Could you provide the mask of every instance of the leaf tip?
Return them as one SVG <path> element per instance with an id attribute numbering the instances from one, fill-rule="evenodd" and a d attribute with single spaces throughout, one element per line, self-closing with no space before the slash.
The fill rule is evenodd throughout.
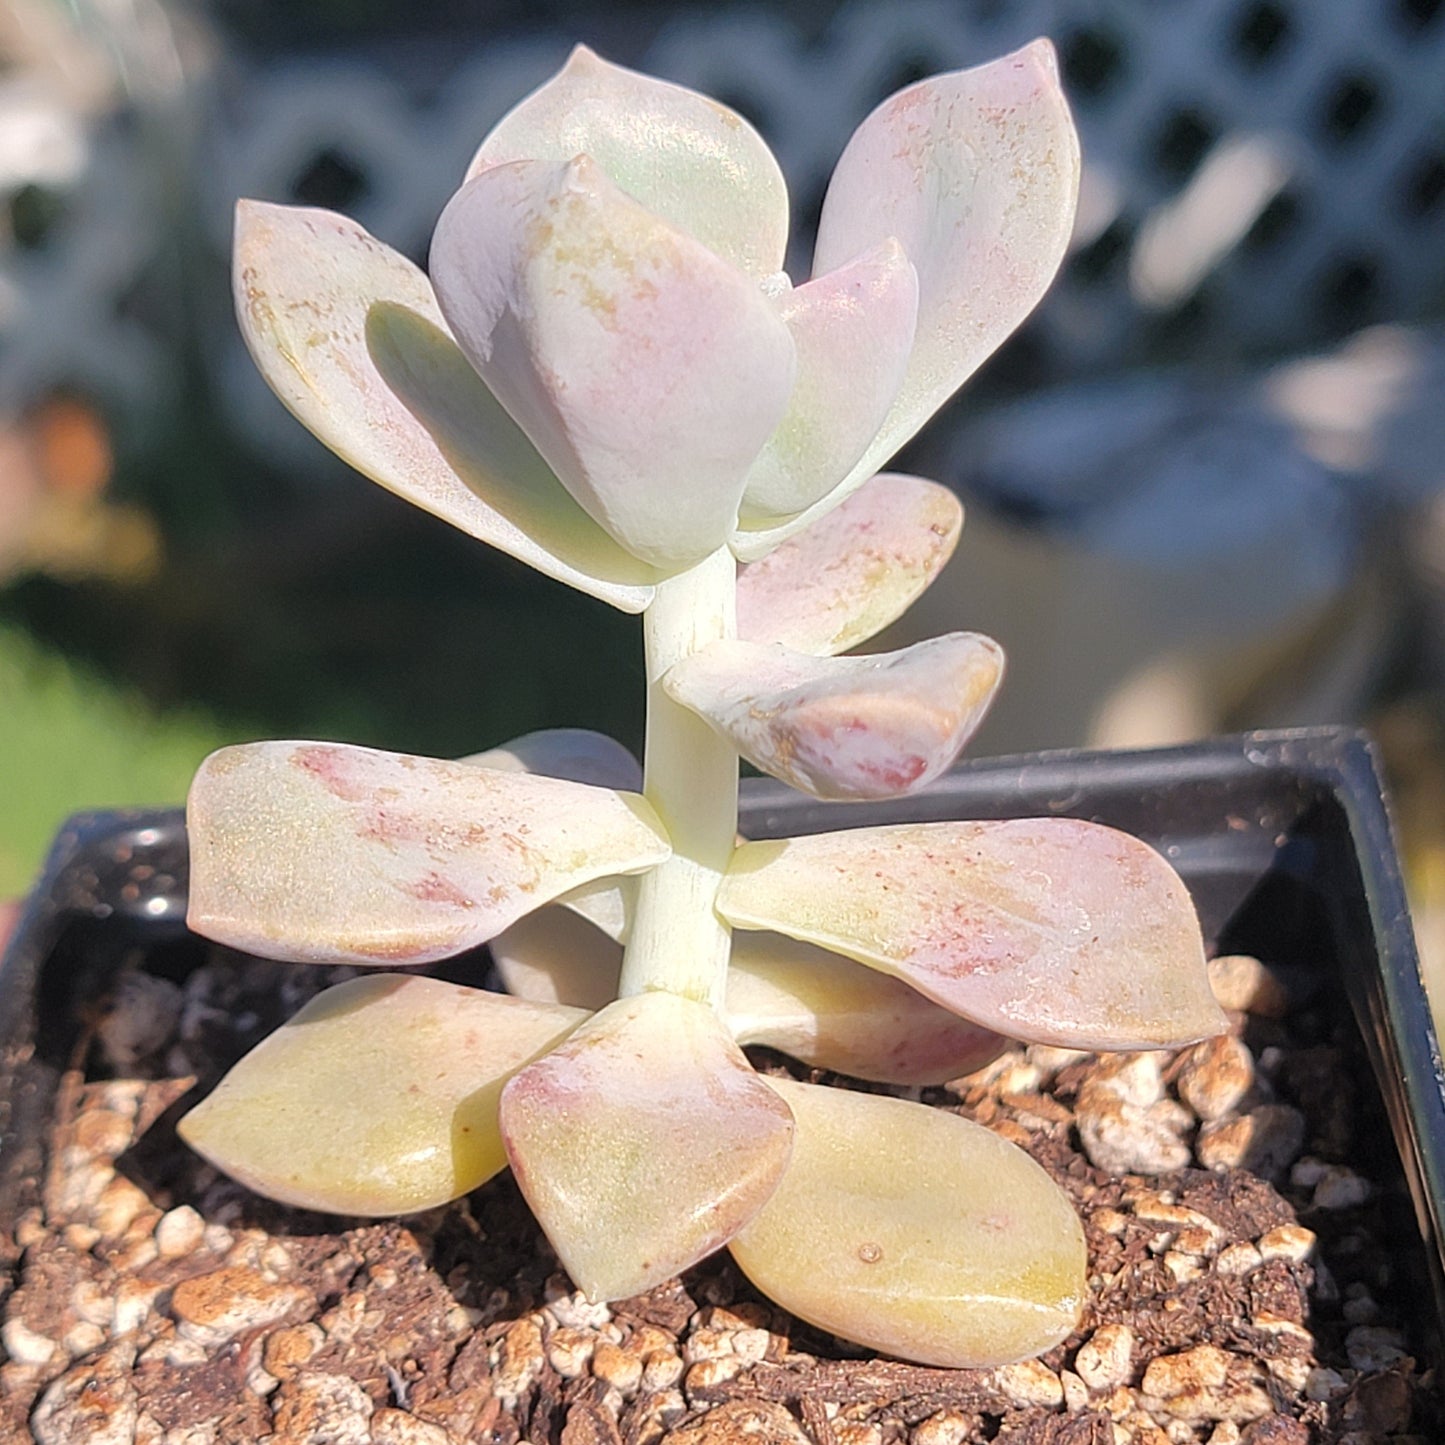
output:
<path id="1" fill-rule="evenodd" d="M 1042 36 L 1034 39 L 1015 53 L 1014 59 L 1019 62 L 1027 62 L 1053 87 L 1061 89 L 1059 64 L 1056 46 L 1049 37 Z"/>
<path id="2" fill-rule="evenodd" d="M 563 67 L 562 74 L 573 75 L 593 75 L 605 72 L 610 66 L 591 48 L 582 42 L 573 46 Z"/>

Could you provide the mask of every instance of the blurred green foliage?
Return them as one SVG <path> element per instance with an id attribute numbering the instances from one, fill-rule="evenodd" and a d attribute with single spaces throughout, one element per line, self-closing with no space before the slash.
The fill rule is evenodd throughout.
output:
<path id="1" fill-rule="evenodd" d="M 0 627 L 0 756 L 6 760 L 0 794 L 0 899 L 26 890 L 61 819 L 69 813 L 94 807 L 176 803 L 183 799 L 192 770 L 208 751 L 230 739 L 223 727 L 198 710 L 155 713 L 140 698 L 93 673 L 46 652 L 15 627 Z"/>

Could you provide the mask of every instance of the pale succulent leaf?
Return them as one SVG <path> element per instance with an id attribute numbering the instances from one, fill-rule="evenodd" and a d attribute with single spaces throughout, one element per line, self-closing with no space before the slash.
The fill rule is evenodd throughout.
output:
<path id="1" fill-rule="evenodd" d="M 548 906 L 518 920 L 489 942 L 489 951 L 503 987 L 512 995 L 538 1003 L 553 1003 L 597 1011 L 617 998 L 623 947 L 579 914 L 560 906 Z"/>
<path id="2" fill-rule="evenodd" d="M 467 180 L 491 166 L 527 159 L 560 166 L 581 153 L 592 157 L 612 180 L 635 200 L 759 280 L 781 270 L 787 238 L 788 204 L 784 179 L 773 155 L 752 126 L 730 109 L 694 91 L 611 64 L 584 46 L 577 46 L 563 69 L 505 116 L 482 143 L 467 172 Z"/>
<path id="3" fill-rule="evenodd" d="M 717 550 L 733 531 L 747 471 L 785 411 L 794 375 L 794 342 L 775 308 L 750 277 L 624 194 L 587 156 L 557 168 L 524 161 L 482 170 L 448 203 L 432 239 L 432 274 L 442 308 L 464 352 L 581 505 L 622 547 L 664 571 L 677 572 Z"/>
<path id="4" fill-rule="evenodd" d="M 761 559 L 739 569 L 737 588 L 737 631 L 742 641 L 780 643 L 799 652 L 833 656 L 866 641 L 898 618 L 931 583 L 953 554 L 963 523 L 963 509 L 950 489 L 915 477 L 886 473 L 875 476 L 844 502 Z"/>
<path id="5" fill-rule="evenodd" d="M 910 365 L 896 400 L 874 441 L 839 486 L 792 520 L 743 532 L 732 546 L 741 560 L 755 560 L 835 506 L 898 451 L 1033 310 L 1057 272 L 1072 234 L 1080 171 L 1078 142 L 1048 41 L 1040 40 L 1011 55 L 976 68 L 925 79 L 884 101 L 856 130 L 833 173 L 822 210 L 814 258 L 814 274 L 826 273 L 889 237 L 896 238 L 919 273 L 918 323 Z"/>
<path id="6" fill-rule="evenodd" d="M 943 1008 L 899 980 L 833 952 L 774 933 L 735 933 L 726 992 L 726 1018 L 739 1042 L 773 1047 L 810 1065 L 869 1080 L 908 1086 L 938 1084 L 975 1071 L 1000 1053 L 1007 1043 L 1001 1036 Z"/>
<path id="7" fill-rule="evenodd" d="M 644 870 L 669 857 L 670 847 L 648 805 L 638 796 L 564 781 L 335 744 L 271 741 L 223 749 L 204 761 L 191 788 L 187 818 L 191 852 L 190 925 L 204 935 L 263 956 L 306 962 L 371 964 L 421 963 L 443 958 L 485 941 L 519 917 L 589 879 Z"/>
<path id="8" fill-rule="evenodd" d="M 842 953 L 901 978 L 945 1007 L 1009 1037 L 1079 1049 L 1139 1049 L 1178 1045 L 1218 1033 L 1226 1023 L 1209 989 L 1199 925 L 1184 884 L 1159 854 L 1135 838 L 1090 822 L 1056 818 L 886 826 L 740 846 L 719 893 L 718 910 L 734 927 L 775 930 Z"/>
<path id="9" fill-rule="evenodd" d="M 736 933 L 726 983 L 724 1017 L 739 1044 L 761 1044 L 786 1052 L 810 1065 L 876 1081 L 905 1085 L 935 1084 L 973 1072 L 998 1054 L 1006 1042 L 998 1035 L 940 1007 L 899 980 L 835 953 L 773 933 Z M 521 919 L 491 942 L 490 951 L 504 985 L 513 995 L 540 1003 L 560 1003 L 596 1011 L 616 997 L 622 958 L 621 949 L 584 920 L 550 906 Z"/>
<path id="10" fill-rule="evenodd" d="M 640 792 L 644 783 L 640 763 L 626 747 L 606 734 L 577 728 L 539 730 L 522 736 L 496 748 L 468 757 L 463 761 L 504 771 L 533 773 L 625 791 Z M 636 878 L 616 877 L 587 882 L 561 896 L 558 900 L 619 942 L 626 940 L 637 889 Z"/>
<path id="11" fill-rule="evenodd" d="M 618 944 L 625 944 L 629 939 L 632 921 L 636 909 L 640 876 L 622 876 L 594 881 L 570 890 L 559 897 L 558 902 Z"/>
<path id="12" fill-rule="evenodd" d="M 1059 81 L 1056 57 L 1049 42 L 1042 40 L 979 67 L 921 80 L 883 102 L 851 137 L 829 183 L 818 230 L 814 271 L 825 272 L 885 238 L 896 237 L 919 272 L 919 313 L 915 346 L 901 393 L 870 454 L 874 468 L 904 444 L 1033 310 L 1058 271 L 1072 234 L 1080 174 L 1079 142 Z"/>
<path id="13" fill-rule="evenodd" d="M 805 1321 L 872 1349 L 928 1365 L 956 1368 L 992 1366 L 1038 1355 L 1076 1328 L 1086 1295 L 1087 1256 L 1082 1228 L 1070 1202 L 1028 1155 L 989 1130 L 953 1114 L 882 1096 L 769 1079 L 795 1115 L 794 1155 L 775 1194 L 729 1246 L 740 1267 L 764 1294 Z"/>
<path id="14" fill-rule="evenodd" d="M 640 612 L 652 598 L 654 571 L 618 547 L 574 501 L 463 356 L 448 332 L 425 274 L 345 217 L 321 210 L 242 201 L 236 215 L 234 282 L 238 320 L 257 367 L 284 404 L 333 451 L 370 478 L 431 513 L 547 574 L 629 612 Z"/>
<path id="15" fill-rule="evenodd" d="M 837 801 L 900 797 L 920 789 L 945 772 L 981 721 L 1002 677 L 1004 655 L 996 643 L 978 634 L 952 633 L 888 654 L 823 659 L 772 644 L 725 641 L 711 644 L 669 669 L 662 682 L 669 695 L 711 722 L 756 767 L 816 797 Z"/>
<path id="16" fill-rule="evenodd" d="M 741 512 L 744 526 L 768 525 L 801 512 L 832 490 L 861 457 L 890 410 L 908 364 L 917 309 L 917 282 L 914 270 L 898 244 L 890 240 L 832 272 L 782 296 L 777 306 L 793 337 L 797 355 L 797 375 L 786 413 L 749 471 Z"/>
<path id="17" fill-rule="evenodd" d="M 535 774 L 624 791 L 640 792 L 643 784 L 642 768 L 634 756 L 623 744 L 604 733 L 582 728 L 555 728 L 530 732 L 499 746 L 463 759 L 470 764 L 502 771 Z"/>
<path id="18" fill-rule="evenodd" d="M 532 1003 L 428 978 L 373 973 L 326 990 L 242 1058 L 177 1128 L 190 1146 L 245 1186 L 285 1204 L 345 1214 L 388 1215 L 431 1208 L 476 1188 L 507 1164 L 496 1115 L 502 1086 L 516 1071 L 560 1042 L 588 1016 L 580 1010 Z"/>
<path id="19" fill-rule="evenodd" d="M 712 1008 L 672 994 L 655 992 L 615 1001 L 560 1046 L 513 1077 L 503 1092 L 500 1113 L 502 1134 L 517 1182 L 571 1277 L 591 1299 L 612 1300 L 640 1293 L 695 1263 L 727 1242 L 773 1193 L 791 1150 L 792 1121 L 785 1104 L 758 1078 Z"/>

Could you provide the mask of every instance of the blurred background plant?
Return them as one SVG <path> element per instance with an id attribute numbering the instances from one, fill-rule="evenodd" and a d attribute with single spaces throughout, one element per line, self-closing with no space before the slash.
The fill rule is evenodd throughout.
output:
<path id="1" fill-rule="evenodd" d="M 957 562 L 886 646 L 962 626 L 992 633 L 1010 652 L 1011 677 L 973 752 L 1171 741 L 1222 729 L 1327 721 L 1367 721 L 1385 741 L 1428 954 L 1445 904 L 1445 0 L 818 0 L 791 5 L 521 0 L 0 0 L 0 745 L 0 892 L 22 890 L 59 818 L 81 805 L 179 800 L 196 760 L 218 741 L 307 734 L 439 754 L 469 752 L 530 728 L 595 720 L 635 744 L 641 663 L 631 625 L 361 483 L 285 414 L 251 367 L 229 316 L 230 205 L 238 194 L 340 208 L 416 259 L 481 134 L 582 39 L 613 59 L 718 94 L 758 124 L 784 163 L 805 247 L 838 143 L 878 99 L 917 76 L 979 62 L 1043 33 L 1055 38 L 1085 144 L 1085 189 L 1071 260 L 1036 316 L 902 461 L 958 489 L 971 513 Z"/>

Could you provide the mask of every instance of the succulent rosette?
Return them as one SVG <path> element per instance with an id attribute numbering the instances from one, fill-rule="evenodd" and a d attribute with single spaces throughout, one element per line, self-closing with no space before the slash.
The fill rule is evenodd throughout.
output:
<path id="1" fill-rule="evenodd" d="M 1163 1047 L 1218 1031 L 1197 922 L 1178 876 L 1137 839 L 1069 819 L 905 824 L 746 844 L 736 840 L 738 758 L 825 800 L 903 797 L 941 774 L 979 723 L 1003 671 L 997 644 L 963 631 L 887 654 L 841 656 L 900 616 L 952 554 L 963 514 L 946 488 L 879 470 L 1035 306 L 1065 253 L 1077 190 L 1078 145 L 1045 41 L 989 65 L 920 82 L 883 103 L 853 135 L 834 173 L 820 220 L 813 279 L 795 288 L 783 272 L 787 195 L 776 161 L 746 121 L 701 95 L 610 65 L 583 49 L 488 135 L 436 227 L 428 276 L 341 215 L 248 202 L 238 209 L 235 274 L 239 318 L 258 366 L 292 412 L 366 475 L 483 541 L 643 620 L 649 696 L 644 767 L 600 735 L 564 729 L 455 762 L 318 742 L 267 742 L 221 750 L 202 765 L 189 798 L 194 928 L 269 958 L 384 967 L 432 962 L 489 941 L 511 997 L 390 971 L 331 988 L 248 1055 L 182 1125 L 191 1144 L 243 1182 L 285 1202 L 348 1213 L 389 1215 L 455 1199 L 508 1164 L 571 1276 L 594 1299 L 634 1295 L 727 1244 L 760 1288 L 807 1319 L 876 1348 L 934 1364 L 993 1364 L 1047 1349 L 1074 1327 L 1085 1289 L 1082 1233 L 1068 1202 L 1029 1157 L 978 1125 L 900 1099 L 760 1077 L 740 1046 L 767 1043 L 814 1065 L 892 1084 L 936 1083 L 977 1068 L 1012 1038 L 1088 1049 Z"/>

